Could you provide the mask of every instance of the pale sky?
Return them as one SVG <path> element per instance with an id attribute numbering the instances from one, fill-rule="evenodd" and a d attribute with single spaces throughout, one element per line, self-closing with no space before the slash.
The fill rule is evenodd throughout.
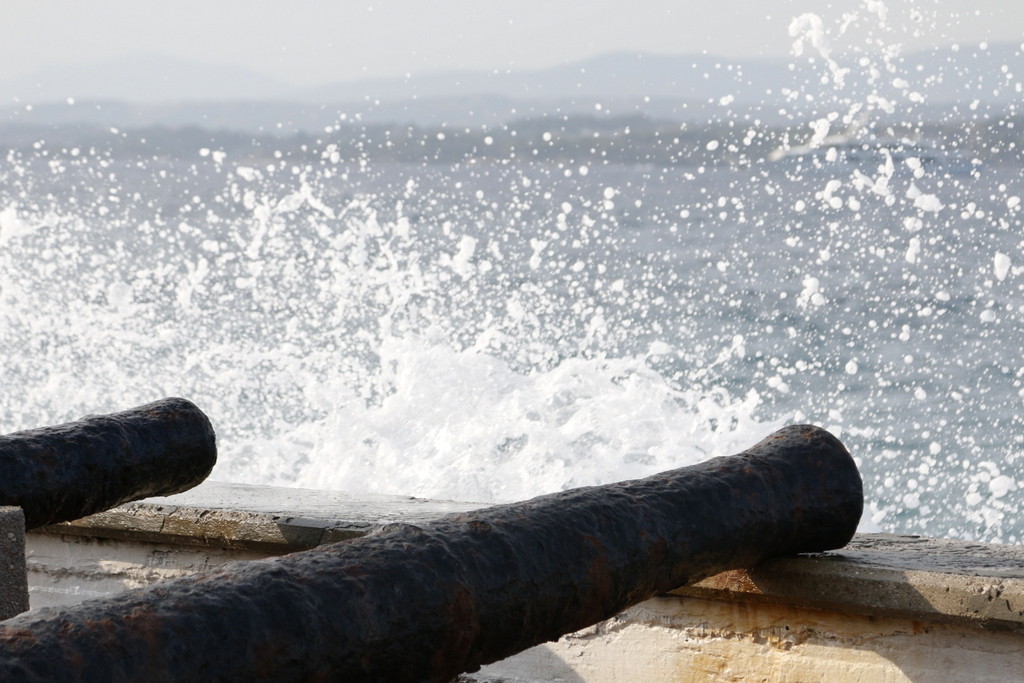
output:
<path id="1" fill-rule="evenodd" d="M 936 44 L 1024 41 L 1024 2 L 1015 0 L 847 0 L 840 2 L 805 0 L 569 0 L 365 0 L 359 3 L 330 0 L 82 0 L 3 0 L 0 16 L 0 80 L 28 74 L 43 66 L 95 62 L 142 53 L 159 53 L 216 65 L 241 65 L 298 86 L 371 77 L 384 77 L 452 68 L 511 69 L 550 66 L 613 51 L 688 53 L 703 51 L 728 57 L 789 54 L 793 41 L 786 30 L 794 17 L 810 12 L 820 15 L 836 49 L 898 43 L 907 51 Z M 851 20 L 847 32 L 839 34 L 845 14 Z"/>

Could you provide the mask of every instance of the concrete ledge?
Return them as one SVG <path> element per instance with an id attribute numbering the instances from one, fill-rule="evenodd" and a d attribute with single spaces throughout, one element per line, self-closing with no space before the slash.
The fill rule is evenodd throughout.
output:
<path id="1" fill-rule="evenodd" d="M 481 508 L 482 504 L 430 500 L 411 497 L 364 494 L 359 495 L 333 491 L 233 484 L 209 481 L 185 493 L 126 504 L 95 515 L 34 530 L 34 534 L 83 536 L 120 540 L 261 551 L 271 554 L 280 554 L 359 537 L 392 522 L 423 523 L 447 514 Z"/>
<path id="2" fill-rule="evenodd" d="M 1024 631 L 1024 548 L 880 534 L 858 535 L 849 546 L 837 552 L 771 560 L 750 571 L 731 571 L 673 591 L 674 595 L 706 599 L 767 603 L 872 616 L 887 616 L 936 622 L 966 622 L 989 629 Z M 426 500 L 402 496 L 359 495 L 328 491 L 252 486 L 209 482 L 181 495 L 133 503 L 77 521 L 34 530 L 34 536 L 77 536 L 85 538 L 238 551 L 279 554 L 358 537 L 391 522 L 421 523 L 449 513 L 478 509 L 481 504 Z"/>
<path id="3" fill-rule="evenodd" d="M 986 544 L 882 534 L 857 535 L 847 547 L 831 553 L 769 560 L 754 569 L 725 572 L 691 586 L 679 588 L 671 593 L 686 596 L 780 604 L 876 616 L 883 615 L 947 623 L 967 620 L 985 628 L 1024 632 L 1024 547 Z"/>
<path id="4" fill-rule="evenodd" d="M 880 534 L 857 535 L 849 546 L 835 552 L 770 560 L 751 570 L 726 572 L 646 601 L 606 621 L 459 678 L 464 681 L 497 682 L 560 680 L 568 682 L 697 681 L 929 681 L 970 680 L 976 683 L 1015 680 L 1024 669 L 1024 548 Z M 361 536 L 391 522 L 422 523 L 446 514 L 480 508 L 478 504 L 293 489 L 232 485 L 209 482 L 185 494 L 130 504 L 74 522 L 35 530 L 26 536 L 32 607 L 68 604 L 194 572 L 214 569 L 234 560 L 252 560 Z"/>
<path id="5" fill-rule="evenodd" d="M 402 496 L 354 495 L 339 492 L 206 482 L 193 490 L 173 496 L 131 503 L 78 520 L 35 529 L 28 534 L 27 565 L 32 608 L 66 605 L 201 571 L 217 569 L 232 561 L 249 561 L 306 549 L 317 545 L 356 538 L 392 522 L 425 522 L 449 513 L 479 508 L 479 504 L 433 501 Z"/>

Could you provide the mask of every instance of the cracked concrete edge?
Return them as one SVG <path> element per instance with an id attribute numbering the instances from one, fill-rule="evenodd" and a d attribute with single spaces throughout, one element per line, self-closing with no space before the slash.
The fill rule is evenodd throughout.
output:
<path id="1" fill-rule="evenodd" d="M 29 609 L 29 603 L 25 554 L 25 525 L 23 512 L 20 507 L 0 506 L 0 620 L 9 618 Z"/>

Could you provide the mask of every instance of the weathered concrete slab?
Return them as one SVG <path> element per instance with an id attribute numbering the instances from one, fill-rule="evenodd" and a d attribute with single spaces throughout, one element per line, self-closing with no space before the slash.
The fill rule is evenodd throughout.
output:
<path id="1" fill-rule="evenodd" d="M 936 622 L 972 621 L 991 629 L 1009 629 L 1024 632 L 1024 547 L 882 534 L 860 534 L 843 550 L 821 554 L 768 560 L 752 570 L 729 571 L 672 592 L 679 595 L 793 605 L 875 616 L 886 615 L 925 619 Z"/>
<path id="2" fill-rule="evenodd" d="M 267 557 L 267 553 L 251 550 L 228 549 L 201 545 L 128 541 L 84 535 L 57 535 L 29 532 L 27 563 L 31 609 L 76 604 L 88 599 L 107 597 L 129 589 L 139 588 L 158 582 L 204 571 L 216 570 L 233 561 L 254 561 Z"/>
<path id="3" fill-rule="evenodd" d="M 1020 547 L 880 534 L 860 534 L 842 551 L 769 560 L 753 570 L 726 572 L 672 592 L 676 595 L 733 601 L 781 604 L 873 616 L 884 615 L 937 622 L 966 621 L 985 627 L 1024 631 L 1024 548 Z M 102 541 L 145 542 L 171 547 L 200 546 L 217 559 L 190 559 L 184 563 L 189 569 L 228 560 L 234 550 L 247 560 L 257 554 L 278 554 L 363 535 L 393 521 L 420 524 L 450 513 L 478 509 L 480 504 L 429 500 L 406 497 L 206 482 L 193 490 L 173 496 L 131 503 L 84 519 L 45 528 L 31 535 L 83 536 L 81 543 Z M 166 561 L 167 553 L 157 553 L 149 563 Z M 138 570 L 133 576 L 166 575 Z M 130 585 L 145 583 L 133 577 Z"/>
<path id="4" fill-rule="evenodd" d="M 562 681 L 566 683 L 705 683 L 709 681 L 851 683 L 946 683 L 959 680 L 974 683 L 1001 683 L 1020 680 L 1024 667 L 1024 637 L 1020 633 L 992 631 L 965 624 L 939 623 L 905 618 L 870 616 L 786 605 L 668 595 L 651 599 L 605 622 L 483 668 L 480 672 L 460 678 L 466 683 L 523 683 L 541 681 Z"/>
<path id="5" fill-rule="evenodd" d="M 477 509 L 483 505 L 421 499 L 404 496 L 358 495 L 341 492 L 207 482 L 185 493 L 130 503 L 78 520 L 37 529 L 29 534 L 27 559 L 32 607 L 67 605 L 164 580 L 219 567 L 236 560 L 249 561 L 361 536 L 391 522 L 422 523 L 453 512 Z"/>
<path id="6" fill-rule="evenodd" d="M 583 681 L 690 680 L 925 681 L 970 680 L 977 682 L 1015 680 L 1024 665 L 1024 548 L 881 534 L 857 535 L 846 548 L 828 553 L 770 560 L 752 570 L 726 572 L 644 603 L 605 622 L 495 664 L 464 679 L 502 682 L 546 680 Z M 334 492 L 208 483 L 184 494 L 130 504 L 69 524 L 56 525 L 27 535 L 34 606 L 64 604 L 201 570 L 364 534 L 388 522 L 420 522 L 482 505 L 391 496 L 361 496 Z"/>
<path id="7" fill-rule="evenodd" d="M 135 541 L 196 545 L 244 550 L 260 550 L 270 554 L 279 554 L 358 537 L 387 524 L 397 522 L 416 524 L 428 522 L 447 514 L 482 508 L 484 504 L 422 499 L 413 497 L 235 484 L 208 481 L 182 494 L 129 503 L 85 518 L 40 529 L 43 534 L 80 535 Z"/>
<path id="8" fill-rule="evenodd" d="M 871 533 L 858 536 L 842 551 L 768 560 L 752 570 L 726 572 L 643 603 L 603 623 L 483 668 L 461 680 L 486 683 L 552 680 L 587 682 L 746 680 L 855 682 L 868 681 L 942 682 L 956 680 L 991 683 L 1020 679 L 1024 660 L 1024 547 Z"/>
<path id="9" fill-rule="evenodd" d="M 29 609 L 29 603 L 25 559 L 25 521 L 21 508 L 10 506 L 0 506 L 0 620 L 7 619 Z"/>

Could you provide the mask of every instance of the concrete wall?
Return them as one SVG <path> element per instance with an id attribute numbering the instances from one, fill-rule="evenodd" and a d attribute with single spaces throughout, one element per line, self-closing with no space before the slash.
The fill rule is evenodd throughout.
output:
<path id="1" fill-rule="evenodd" d="M 671 681 L 675 682 L 726 681 L 853 683 L 970 681 L 992 683 L 1020 680 L 1024 673 L 1024 640 L 1019 633 L 987 631 L 962 625 L 936 623 L 891 617 L 887 618 L 742 601 L 665 596 L 649 600 L 614 619 L 489 666 L 466 680 L 515 682 L 524 681 L 606 682 Z"/>
<path id="2" fill-rule="evenodd" d="M 1023 548 L 875 534 L 857 536 L 848 547 L 836 552 L 771 560 L 752 570 L 727 572 L 647 601 L 607 621 L 462 677 L 466 681 L 654 682 L 659 681 L 999 681 L 1024 680 L 1024 552 Z M 398 521 L 415 523 L 480 506 L 473 504 L 209 483 L 180 496 L 131 504 L 89 518 L 38 530 L 26 535 L 29 585 L 33 607 L 70 603 L 239 560 L 249 560 L 359 536 L 383 524 Z"/>

